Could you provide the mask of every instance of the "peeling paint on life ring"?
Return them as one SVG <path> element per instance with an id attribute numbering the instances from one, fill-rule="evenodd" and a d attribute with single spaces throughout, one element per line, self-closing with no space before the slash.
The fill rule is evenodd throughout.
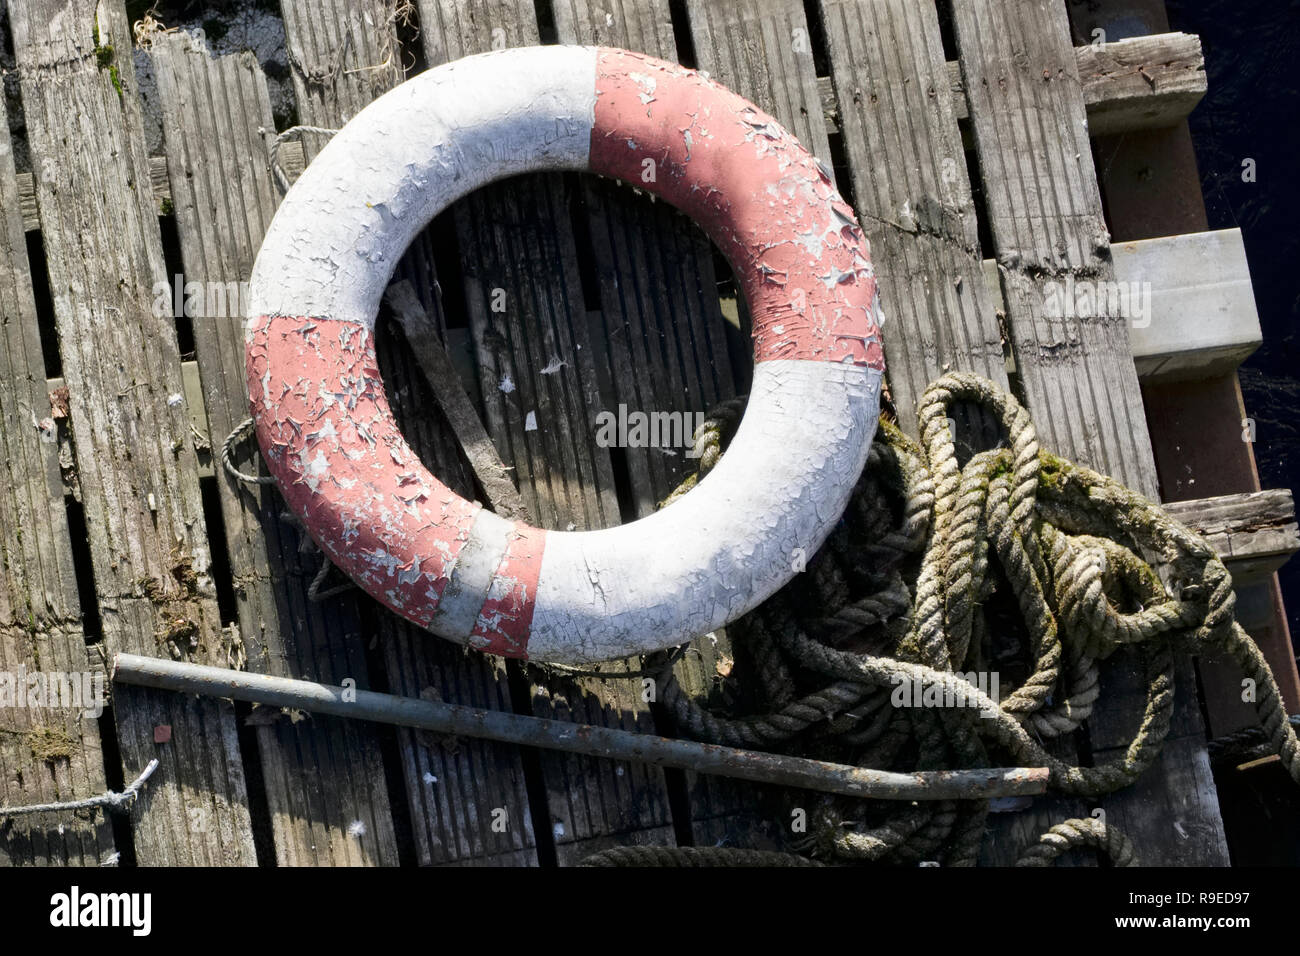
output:
<path id="1" fill-rule="evenodd" d="M 250 283 L 245 366 L 260 447 L 285 498 L 335 564 L 390 609 L 436 634 L 498 655 L 561 662 L 601 661 L 670 647 L 726 624 L 766 599 L 794 575 L 791 554 L 818 548 L 846 506 L 874 435 L 884 366 L 875 279 L 865 237 L 824 167 L 769 115 L 695 71 L 645 56 L 604 48 L 551 46 L 496 51 L 431 69 L 374 101 L 329 142 L 286 196 L 263 242 Z M 429 473 L 399 433 L 379 378 L 373 331 L 380 298 L 402 253 L 422 228 L 457 199 L 498 178 L 540 170 L 578 170 L 628 180 L 682 209 L 704 228 L 732 264 L 753 317 L 755 372 L 747 410 L 727 454 L 700 485 L 669 508 L 621 527 L 585 532 L 547 531 L 507 521 L 456 495 Z M 654 182 L 640 181 L 646 159 L 655 164 Z"/>

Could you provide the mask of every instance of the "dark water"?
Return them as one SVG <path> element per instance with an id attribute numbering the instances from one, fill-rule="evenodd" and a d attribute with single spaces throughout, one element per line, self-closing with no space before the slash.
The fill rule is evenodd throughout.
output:
<path id="1" fill-rule="evenodd" d="M 1211 229 L 1242 228 L 1264 343 L 1239 371 L 1247 413 L 1257 421 L 1255 452 L 1262 486 L 1300 489 L 1300 166 L 1300 0 L 1169 0 L 1167 6 L 1171 29 L 1200 35 L 1206 59 L 1208 94 L 1189 117 Z M 1300 636 L 1300 557 L 1283 568 L 1280 576 L 1294 642 Z M 1255 159 L 1256 182 L 1242 182 L 1242 160 Z"/>

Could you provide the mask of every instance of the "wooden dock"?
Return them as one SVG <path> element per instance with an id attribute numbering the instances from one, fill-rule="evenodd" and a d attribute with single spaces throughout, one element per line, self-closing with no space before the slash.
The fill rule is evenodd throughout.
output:
<path id="1" fill-rule="evenodd" d="M 1178 518 L 1208 535 L 1258 612 L 1244 622 L 1266 652 L 1291 711 L 1300 706 L 1300 684 L 1273 573 L 1300 545 L 1290 491 L 1261 492 L 1241 430 L 1235 368 L 1261 340 L 1240 234 L 1116 210 L 1127 186 L 1093 154 L 1123 148 L 1127 165 L 1160 160 L 1206 88 L 1199 38 L 1160 30 L 1111 42 L 1092 36 L 1110 6 L 1034 0 L 420 0 L 401 17 L 393 0 L 279 0 L 300 124 L 334 129 L 413 70 L 496 48 L 559 42 L 624 47 L 700 68 L 776 117 L 827 165 L 870 239 L 884 302 L 889 391 L 901 425 L 912 431 L 921 390 L 946 370 L 970 370 L 1016 390 L 1033 414 L 1047 448 L 1176 504 Z M 4 22 L 14 53 L 23 120 L 0 127 L 0 343 L 0 670 L 92 672 L 113 652 L 182 656 L 208 664 L 633 730 L 673 729 L 640 680 L 569 678 L 463 651 L 398 619 L 356 589 L 316 602 L 309 593 L 321 559 L 271 486 L 246 486 L 221 469 L 219 447 L 247 412 L 241 315 L 235 308 L 177 316 L 171 306 L 174 275 L 237 296 L 280 198 L 269 159 L 277 131 L 264 71 L 251 52 L 216 56 L 184 31 L 144 34 L 163 125 L 164 151 L 149 155 L 132 50 L 137 40 L 121 0 L 8 0 Z M 0 862 L 9 864 L 572 865 L 596 850 L 627 844 L 787 847 L 797 794 L 641 766 L 123 688 L 98 721 L 63 712 L 0 708 L 0 807 L 92 796 L 133 779 L 153 756 L 163 764 L 128 818 L 36 816 L 0 823 Z M 434 222 L 397 267 L 407 312 L 380 321 L 380 363 L 390 400 L 411 446 L 448 486 L 556 529 L 603 528 L 649 514 L 688 472 L 689 461 L 651 449 L 597 447 L 593 422 L 603 408 L 703 411 L 746 391 L 750 368 L 744 312 L 726 266 L 697 228 L 665 204 L 596 178 L 548 173 L 479 190 Z M 1161 759 L 1137 784 L 1094 805 L 1054 796 L 994 817 L 983 860 L 1006 864 L 1051 823 L 1100 811 L 1129 834 L 1143 863 L 1222 865 L 1230 861 L 1206 740 L 1248 723 L 1225 664 L 1179 660 L 1178 709 Z M 1073 761 L 1103 761 L 1128 744 L 1145 703 L 1137 659 L 1118 654 L 1101 675 L 1109 706 L 1056 746 Z M 1140 321 L 1115 309 L 1081 319 L 1045 310 L 1052 285 L 1075 282 L 1144 284 L 1151 305 Z M 1177 482 L 1179 455 L 1211 455 L 1177 418 L 1208 391 L 1217 397 L 1219 471 L 1194 488 Z M 732 659 L 727 634 L 700 637 L 677 669 L 690 693 L 715 695 Z M 488 438 L 517 488 L 490 485 L 463 449 Z M 306 132 L 278 153 L 292 179 L 326 141 Z M 458 373 L 461 393 L 429 380 L 429 364 Z M 26 139 L 27 168 L 17 168 L 10 128 Z"/>

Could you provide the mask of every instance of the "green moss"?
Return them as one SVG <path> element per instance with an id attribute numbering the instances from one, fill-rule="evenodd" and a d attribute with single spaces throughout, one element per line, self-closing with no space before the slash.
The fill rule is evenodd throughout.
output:
<path id="1" fill-rule="evenodd" d="M 29 731 L 28 740 L 33 756 L 38 760 L 52 763 L 57 761 L 70 759 L 75 752 L 75 744 L 68 732 L 62 728 L 42 726 Z"/>
<path id="2" fill-rule="evenodd" d="M 161 203 L 160 212 L 162 216 L 170 216 L 174 215 L 174 205 L 170 197 L 164 197 Z"/>
<path id="3" fill-rule="evenodd" d="M 1046 490 L 1060 492 L 1064 490 L 1067 473 L 1072 469 L 1072 465 L 1066 460 L 1046 451 L 1040 451 L 1040 487 Z"/>
<path id="4" fill-rule="evenodd" d="M 111 44 L 102 43 L 97 16 L 93 25 L 94 54 L 99 69 L 108 71 L 112 85 L 118 95 L 120 100 L 124 98 L 124 93 L 119 70 L 115 62 L 115 50 Z"/>

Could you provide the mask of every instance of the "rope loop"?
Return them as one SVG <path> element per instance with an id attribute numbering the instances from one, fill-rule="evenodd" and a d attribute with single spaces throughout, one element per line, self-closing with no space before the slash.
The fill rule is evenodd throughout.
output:
<path id="1" fill-rule="evenodd" d="M 719 684 L 718 699 L 746 699 L 734 686 L 749 682 L 747 706 L 708 707 L 666 670 L 660 699 L 682 732 L 727 745 L 791 751 L 873 768 L 906 771 L 1005 765 L 1047 766 L 1054 791 L 1095 798 L 1132 784 L 1159 756 L 1173 715 L 1175 654 L 1211 652 L 1229 655 L 1254 682 L 1261 725 L 1250 743 L 1266 742 L 1300 783 L 1300 743 L 1264 657 L 1235 618 L 1231 577 L 1210 544 L 1152 503 L 1114 480 L 1042 450 L 1030 415 L 1011 394 L 975 374 L 951 373 L 929 385 L 918 404 L 918 442 L 883 417 L 867 463 L 840 525 L 795 581 L 727 630 L 736 660 Z M 809 834 L 794 848 L 831 861 L 973 865 L 980 851 L 989 805 L 976 799 L 926 806 L 897 806 L 831 798 L 808 817 Z M 1125 654 L 1146 688 L 1142 717 L 1119 756 L 1096 766 L 1075 766 L 1052 755 L 1042 741 L 1074 733 L 1101 705 L 1101 663 Z M 1133 848 L 1120 832 L 1096 819 L 1058 823 L 1025 852 L 1022 865 L 1048 865 L 1071 847 L 1088 847 L 1107 854 L 1116 866 L 1134 863 Z M 696 434 L 697 469 L 661 504 L 668 507 L 717 464 L 738 424 L 744 400 L 732 399 L 710 414 Z M 995 446 L 959 460 L 955 428 L 958 405 L 964 417 L 982 413 L 1001 435 Z M 708 848 L 692 852 L 690 866 L 708 858 Z M 634 861 L 615 854 L 604 863 Z"/>

